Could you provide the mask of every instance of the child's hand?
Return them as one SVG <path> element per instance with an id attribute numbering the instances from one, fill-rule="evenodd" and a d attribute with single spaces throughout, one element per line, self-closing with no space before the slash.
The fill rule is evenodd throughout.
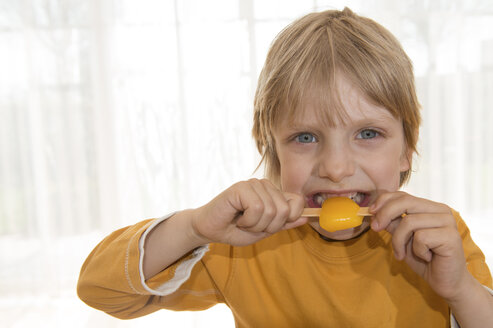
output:
<path id="1" fill-rule="evenodd" d="M 394 192 L 380 195 L 370 210 L 376 214 L 372 221 L 372 227 L 376 232 L 385 229 L 392 234 L 392 241 L 395 257 L 399 260 L 405 260 L 408 265 L 428 282 L 435 292 L 447 300 L 453 300 L 468 282 L 469 276 L 466 266 L 461 237 L 457 229 L 456 222 L 449 207 L 446 205 L 415 197 L 403 192 Z"/>
<path id="2" fill-rule="evenodd" d="M 192 220 L 192 232 L 198 237 L 203 239 L 204 243 L 217 242 L 240 246 L 252 244 L 281 230 L 293 228 L 305 224 L 308 218 L 300 218 L 304 207 L 304 199 L 301 195 L 281 192 L 268 180 L 251 179 L 247 181 L 240 182 L 235 184 L 223 192 L 207 204 L 195 210 Z"/>

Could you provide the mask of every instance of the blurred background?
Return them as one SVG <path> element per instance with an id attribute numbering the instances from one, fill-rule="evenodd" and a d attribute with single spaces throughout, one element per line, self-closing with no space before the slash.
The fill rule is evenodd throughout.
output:
<path id="1" fill-rule="evenodd" d="M 120 321 L 88 307 L 77 298 L 75 287 L 81 265 L 94 246 L 106 235 L 116 229 L 150 217 L 159 217 L 173 210 L 200 206 L 234 182 L 263 174 L 254 172 L 259 160 L 251 135 L 252 101 L 257 79 L 270 42 L 286 24 L 311 11 L 348 7 L 381 23 L 396 35 L 414 62 L 417 86 L 424 119 L 412 180 L 404 189 L 419 196 L 446 203 L 460 211 L 491 266 L 493 262 L 493 29 L 493 2 L 489 0 L 380 0 L 314 1 L 274 0 L 0 0 L 0 318 L 4 327 L 137 327 L 167 324 L 172 327 L 234 327 L 228 308 L 220 305 L 201 313 L 163 311 L 130 321 Z"/>

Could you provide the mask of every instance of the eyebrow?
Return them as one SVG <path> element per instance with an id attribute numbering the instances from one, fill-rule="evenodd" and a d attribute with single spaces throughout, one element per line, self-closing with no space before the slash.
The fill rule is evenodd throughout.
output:
<path id="1" fill-rule="evenodd" d="M 354 119 L 356 120 L 348 119 L 346 122 L 342 122 L 342 126 L 355 125 L 364 125 L 383 124 L 390 123 L 399 118 L 395 118 L 389 111 L 387 113 L 369 117 L 363 117 Z M 301 122 L 301 125 L 299 120 L 295 120 L 292 122 L 287 122 L 284 126 L 289 129 L 297 130 L 310 129 L 320 129 L 320 121 Z M 340 123 L 336 125 L 341 125 Z M 321 123 L 324 124 L 325 122 Z"/>
<path id="2" fill-rule="evenodd" d="M 362 119 L 352 120 L 349 121 L 353 124 L 364 124 L 362 123 L 369 124 L 377 124 L 393 122 L 395 120 L 399 120 L 401 119 L 395 117 L 390 113 L 387 114 L 389 115 L 380 115 L 376 117 L 375 116 L 360 118 Z"/>

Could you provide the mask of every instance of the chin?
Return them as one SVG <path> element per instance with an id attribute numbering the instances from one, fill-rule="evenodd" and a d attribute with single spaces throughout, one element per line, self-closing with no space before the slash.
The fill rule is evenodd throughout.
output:
<path id="1" fill-rule="evenodd" d="M 311 222 L 310 224 L 314 230 L 315 230 L 322 236 L 333 240 L 342 241 L 348 240 L 357 237 L 363 233 L 363 232 L 367 231 L 370 225 L 368 218 L 365 218 L 360 226 L 348 229 L 336 231 L 334 232 L 330 232 L 321 228 L 318 222 Z"/>

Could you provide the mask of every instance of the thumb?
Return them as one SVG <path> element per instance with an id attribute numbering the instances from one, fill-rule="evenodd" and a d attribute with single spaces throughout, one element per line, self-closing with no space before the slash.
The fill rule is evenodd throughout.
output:
<path id="1" fill-rule="evenodd" d="M 287 230 L 291 229 L 296 228 L 305 224 L 309 221 L 309 218 L 305 217 L 300 217 L 294 221 L 290 222 L 286 222 L 283 227 L 282 230 Z"/>

